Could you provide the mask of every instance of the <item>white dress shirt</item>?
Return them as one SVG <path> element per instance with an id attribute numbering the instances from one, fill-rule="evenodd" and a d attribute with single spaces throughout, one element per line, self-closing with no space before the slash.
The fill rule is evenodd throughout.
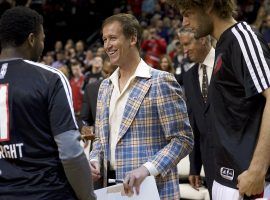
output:
<path id="1" fill-rule="evenodd" d="M 208 86 L 210 83 L 211 78 L 214 65 L 215 57 L 215 49 L 212 47 L 209 52 L 202 64 L 206 65 L 206 68 L 208 80 Z M 201 66 L 201 63 L 199 66 L 199 70 L 198 70 L 200 86 L 201 92 L 202 90 L 202 84 L 203 74 L 203 70 Z"/>
<path id="2" fill-rule="evenodd" d="M 122 120 L 126 103 L 127 103 L 128 98 L 134 82 L 135 77 L 139 77 L 150 78 L 151 76 L 150 72 L 151 68 L 141 59 L 140 63 L 139 64 L 136 69 L 135 73 L 130 77 L 123 89 L 121 93 L 119 87 L 119 68 L 115 69 L 117 70 L 108 78 L 112 81 L 113 87 L 114 85 L 110 101 L 109 114 L 110 139 L 110 160 L 111 168 L 114 169 L 115 161 L 115 153 L 117 141 L 118 136 L 120 131 L 120 127 Z M 158 173 L 157 169 L 155 167 L 151 162 L 148 162 L 143 165 L 148 169 L 148 170 L 151 175 L 157 175 Z"/>

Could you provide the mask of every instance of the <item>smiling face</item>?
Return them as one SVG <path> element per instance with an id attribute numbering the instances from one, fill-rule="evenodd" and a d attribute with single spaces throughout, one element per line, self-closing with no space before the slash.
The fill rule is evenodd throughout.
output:
<path id="1" fill-rule="evenodd" d="M 123 33 L 123 29 L 121 25 L 118 21 L 114 21 L 110 23 L 109 23 L 104 26 L 102 30 L 104 46 L 105 51 L 109 57 L 112 65 L 116 65 L 121 66 L 128 62 L 128 55 L 131 49 L 132 48 L 130 47 L 135 45 L 131 43 L 131 39 L 125 37 Z"/>
<path id="2" fill-rule="evenodd" d="M 196 8 L 188 8 L 190 9 L 183 10 L 182 13 L 183 17 L 183 21 L 182 23 L 184 27 L 192 29 L 194 36 L 196 39 L 207 36 L 208 35 L 213 33 L 213 24 L 212 20 L 208 14 L 204 11 L 202 9 Z"/>
<path id="3" fill-rule="evenodd" d="M 179 35 L 179 39 L 181 43 L 183 46 L 184 52 L 187 53 L 187 54 L 191 61 L 196 62 L 196 63 L 201 62 L 202 56 L 202 49 L 204 49 L 203 45 L 200 39 L 198 40 L 195 39 L 193 33 L 184 33 Z"/>

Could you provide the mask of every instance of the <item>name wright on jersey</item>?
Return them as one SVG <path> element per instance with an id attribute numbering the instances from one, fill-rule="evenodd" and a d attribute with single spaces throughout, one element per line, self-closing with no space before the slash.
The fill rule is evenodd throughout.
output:
<path id="1" fill-rule="evenodd" d="M 22 143 L 15 143 L 17 144 L 1 145 L 0 146 L 0 159 L 4 159 L 6 158 L 13 159 L 22 158 L 23 156 L 22 151 L 22 147 L 25 145 Z"/>

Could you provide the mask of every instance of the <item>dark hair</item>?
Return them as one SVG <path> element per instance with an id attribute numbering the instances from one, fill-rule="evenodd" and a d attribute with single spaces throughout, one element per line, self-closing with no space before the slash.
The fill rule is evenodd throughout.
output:
<path id="1" fill-rule="evenodd" d="M 38 34 L 41 30 L 40 25 L 44 24 L 43 23 L 43 17 L 37 13 L 37 12 L 26 7 L 19 6 L 17 7 L 11 8 L 4 12 L 0 20 L 0 39 L 1 47 L 3 48 L 10 46 L 16 47 L 22 45 L 26 40 L 30 33 Z"/>
<path id="2" fill-rule="evenodd" d="M 123 33 L 124 34 L 126 38 L 130 38 L 132 36 L 137 36 L 137 42 L 136 46 L 140 51 L 140 46 L 142 38 L 142 29 L 139 22 L 138 21 L 135 16 L 134 16 L 130 14 L 120 13 L 109 17 L 106 19 L 105 20 L 102 25 L 102 31 L 104 27 L 104 26 L 110 23 L 117 21 L 122 25 Z"/>
<path id="3" fill-rule="evenodd" d="M 221 18 L 227 18 L 233 15 L 235 11 L 236 7 L 235 0 L 167 0 L 168 3 L 174 7 L 178 9 L 183 10 L 189 9 L 193 7 L 197 7 L 202 9 L 205 10 L 210 7 L 212 6 L 215 13 Z"/>

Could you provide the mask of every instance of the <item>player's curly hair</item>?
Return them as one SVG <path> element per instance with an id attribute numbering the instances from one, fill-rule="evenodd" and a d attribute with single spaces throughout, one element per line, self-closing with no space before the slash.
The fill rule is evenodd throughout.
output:
<path id="1" fill-rule="evenodd" d="M 17 47 L 22 45 L 26 40 L 30 33 L 36 34 L 40 33 L 41 29 L 41 25 L 43 24 L 43 17 L 37 13 L 37 12 L 26 7 L 19 6 L 17 7 L 11 8 L 4 12 L 0 20 L 0 39 L 1 47 L 3 48 L 11 46 L 12 47 Z"/>
<path id="2" fill-rule="evenodd" d="M 198 7 L 204 10 L 205 10 L 211 6 L 212 6 L 215 13 L 221 18 L 227 18 L 233 15 L 235 11 L 236 7 L 235 0 L 167 0 L 168 4 L 169 4 L 174 7 L 181 10 L 185 10 L 194 7 Z"/>

